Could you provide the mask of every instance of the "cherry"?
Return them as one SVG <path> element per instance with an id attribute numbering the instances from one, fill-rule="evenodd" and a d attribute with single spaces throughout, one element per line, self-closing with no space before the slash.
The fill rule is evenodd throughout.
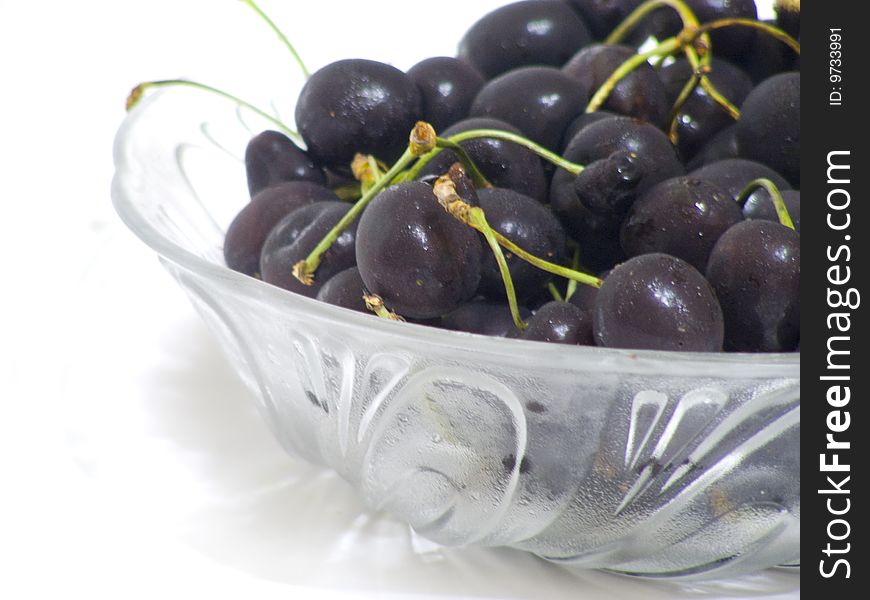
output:
<path id="1" fill-rule="evenodd" d="M 799 340 L 800 310 L 800 239 L 796 232 L 780 224 L 764 220 L 747 220 L 737 224 L 720 237 L 711 254 L 706 273 L 722 307 L 725 325 L 725 348 L 732 351 L 749 352 L 781 352 L 794 350 Z"/>
<path id="2" fill-rule="evenodd" d="M 235 217 L 227 229 L 223 248 L 225 262 L 229 268 L 250 275 L 259 277 L 261 251 L 264 243 L 271 230 L 286 216 L 298 208 L 314 202 L 331 201 L 338 201 L 338 197 L 331 191 L 321 185 L 307 181 L 287 181 L 262 189 L 241 210 Z"/>
<path id="3" fill-rule="evenodd" d="M 769 179 L 780 191 L 792 188 L 789 184 L 779 173 L 761 163 L 741 158 L 732 158 L 712 162 L 691 172 L 692 177 L 718 185 L 736 200 L 749 183 L 757 179 Z M 769 195 L 763 190 L 758 190 L 752 195 L 769 199 Z"/>
<path id="4" fill-rule="evenodd" d="M 741 107 L 741 116 L 737 124 L 737 139 L 739 152 L 742 157 L 760 162 L 780 173 L 792 184 L 799 188 L 800 184 L 800 72 L 791 72 L 773 76 L 762 82 L 751 91 Z"/>
<path id="5" fill-rule="evenodd" d="M 324 201 L 303 206 L 286 215 L 272 230 L 263 245 L 260 263 L 260 270 L 263 280 L 279 287 L 310 297 L 315 297 L 321 286 L 335 274 L 355 265 L 354 251 L 356 232 L 355 226 L 345 230 L 324 254 L 313 285 L 304 285 L 292 275 L 293 266 L 308 255 L 330 230 L 350 209 L 349 204 L 339 201 Z"/>
<path id="6" fill-rule="evenodd" d="M 650 64 L 646 63 L 636 68 L 618 82 L 607 98 L 601 109 L 614 113 L 633 117 L 649 122 L 658 127 L 663 127 L 666 123 L 670 107 L 663 85 Z M 594 44 L 581 49 L 562 69 L 564 73 L 575 80 L 584 88 L 595 92 L 621 64 L 636 54 L 635 50 L 629 46 Z"/>
<path id="7" fill-rule="evenodd" d="M 595 39 L 602 40 L 636 8 L 641 4 L 644 0 L 567 0 L 583 19 L 587 25 Z"/>
<path id="8" fill-rule="evenodd" d="M 469 116 L 469 111 L 476 95 L 486 82 L 483 76 L 470 64 L 452 57 L 434 57 L 422 60 L 407 71 L 407 75 L 415 82 L 421 92 L 423 105 L 423 118 L 434 127 L 436 131 L 440 131 Z"/>
<path id="9" fill-rule="evenodd" d="M 357 267 L 354 266 L 339 272 L 328 279 L 320 288 L 315 299 L 334 305 L 368 314 L 373 314 L 368 309 L 364 300 L 364 295 L 366 291 Z"/>
<path id="10" fill-rule="evenodd" d="M 561 0 L 525 0 L 505 5 L 483 16 L 466 32 L 459 45 L 458 57 L 472 64 L 488 79 L 517 67 L 533 65 L 546 65 L 560 67 L 579 49 L 591 42 L 592 38 L 583 20 Z"/>
<path id="11" fill-rule="evenodd" d="M 526 251 L 547 261 L 560 264 L 565 261 L 566 236 L 560 223 L 548 208 L 531 198 L 513 191 L 501 188 L 488 188 L 477 191 L 479 206 L 483 209 L 490 226 Z M 535 291 L 545 286 L 551 278 L 550 274 L 537 268 L 513 255 L 508 255 L 506 259 L 518 299 L 523 300 L 533 295 Z M 491 299 L 504 299 L 505 291 L 502 277 L 492 253 L 487 253 L 483 259 L 479 292 Z"/>
<path id="12" fill-rule="evenodd" d="M 618 348 L 712 352 L 722 351 L 724 332 L 722 311 L 711 286 L 700 272 L 683 260 L 666 254 L 652 253 L 632 258 L 614 268 L 604 281 L 597 295 L 593 315 L 593 331 L 597 345 Z"/>
<path id="13" fill-rule="evenodd" d="M 571 303 L 566 302 L 552 301 L 540 307 L 528 321 L 528 328 L 518 336 L 523 339 L 575 345 L 594 345 L 592 321 L 591 313 L 583 310 Z"/>
<path id="14" fill-rule="evenodd" d="M 665 253 L 683 259 L 701 272 L 705 269 L 710 252 L 719 237 L 733 225 L 742 220 L 741 209 L 728 194 L 716 185 L 691 177 L 677 177 L 656 185 L 635 202 L 622 225 L 621 234 L 621 244 L 627 255 L 632 256 L 656 252 Z"/>
<path id="15" fill-rule="evenodd" d="M 253 137 L 247 145 L 244 158 L 249 192 L 251 197 L 264 188 L 284 181 L 309 181 L 322 185 L 326 185 L 326 177 L 322 169 L 318 167 L 306 152 L 301 149 L 286 135 L 277 131 L 267 130 Z"/>
<path id="16" fill-rule="evenodd" d="M 362 59 L 348 59 L 334 62 L 313 73 L 302 89 L 296 106 L 295 119 L 310 155 L 318 164 L 346 172 L 356 153 L 370 154 L 390 164 L 397 160 L 407 145 L 408 133 L 422 114 L 422 103 L 420 91 L 412 79 L 394 67 L 379 62 Z"/>
<path id="17" fill-rule="evenodd" d="M 774 206 L 768 193 L 762 194 L 752 194 L 744 204 L 742 210 L 744 219 L 760 219 L 769 221 L 780 222 Z M 800 190 L 782 190 L 781 194 L 787 210 L 792 221 L 796 231 L 800 233 Z"/>
<path id="18" fill-rule="evenodd" d="M 368 291 L 382 298 L 387 308 L 405 317 L 424 319 L 443 316 L 471 298 L 477 290 L 481 275 L 482 244 L 477 233 L 452 217 L 440 206 L 430 186 L 421 182 L 406 182 L 385 189 L 373 199 L 364 212 L 358 223 L 356 254 L 359 271 Z"/>
<path id="19" fill-rule="evenodd" d="M 547 148 L 558 148 L 567 126 L 587 103 L 589 89 L 554 67 L 531 66 L 514 69 L 491 80 L 481 89 L 474 101 L 470 113 L 474 117 L 486 117 L 500 119 L 517 127 L 525 136 Z"/>

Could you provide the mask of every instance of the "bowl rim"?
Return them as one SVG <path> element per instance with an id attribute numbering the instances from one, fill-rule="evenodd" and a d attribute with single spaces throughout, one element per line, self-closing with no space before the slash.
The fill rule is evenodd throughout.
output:
<path id="1" fill-rule="evenodd" d="M 137 125 L 151 107 L 174 92 L 170 89 L 160 89 L 148 95 L 129 111 L 116 132 L 113 145 L 114 173 L 111 184 L 111 196 L 114 209 L 124 224 L 162 259 L 200 276 L 223 280 L 247 295 L 292 310 L 307 312 L 317 319 L 357 328 L 408 343 L 468 349 L 467 345 L 474 344 L 472 351 L 526 362 L 532 354 L 537 362 L 564 364 L 566 356 L 576 358 L 578 365 L 590 361 L 607 364 L 610 370 L 637 372 L 639 367 L 659 368 L 666 363 L 670 367 L 677 365 L 693 376 L 768 378 L 772 377 L 799 378 L 800 352 L 784 353 L 741 353 L 723 352 L 713 353 L 609 348 L 588 346 L 571 346 L 516 339 L 507 339 L 377 318 L 296 294 L 207 260 L 162 235 L 136 207 L 135 192 L 125 183 L 135 170 L 127 156 Z"/>

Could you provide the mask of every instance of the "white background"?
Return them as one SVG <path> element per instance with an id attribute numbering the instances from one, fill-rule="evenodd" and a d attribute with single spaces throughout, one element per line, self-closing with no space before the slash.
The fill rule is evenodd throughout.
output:
<path id="1" fill-rule="evenodd" d="M 110 206 L 112 136 L 124 116 L 124 98 L 131 87 L 143 80 L 189 77 L 233 91 L 258 102 L 301 83 L 297 68 L 275 38 L 247 7 L 233 0 L 171 0 L 92 2 L 0 0 L 0 278 L 0 534 L 0 598 L 428 598 L 792 598 L 798 595 L 798 578 L 778 573 L 702 586 L 651 584 L 595 573 L 570 574 L 520 553 L 475 549 L 439 550 L 413 538 L 399 522 L 366 512 L 350 488 L 333 476 L 282 454 L 251 410 L 246 395 L 185 300 L 148 250 L 122 227 Z M 312 70 L 338 58 L 361 57 L 383 60 L 404 69 L 426 55 L 452 54 L 461 30 L 498 1 L 380 2 L 286 2 L 262 0 L 263 7 L 295 43 Z"/>

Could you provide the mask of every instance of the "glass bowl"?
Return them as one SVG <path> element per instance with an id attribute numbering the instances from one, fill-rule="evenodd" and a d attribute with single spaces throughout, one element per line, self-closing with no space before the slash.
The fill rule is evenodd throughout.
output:
<path id="1" fill-rule="evenodd" d="M 614 350 L 493 338 L 380 319 L 311 300 L 227 269 L 222 258 L 223 231 L 248 198 L 242 156 L 248 138 L 270 125 L 222 100 L 194 90 L 170 89 L 146 97 L 128 116 L 117 133 L 112 193 L 116 210 L 133 233 L 150 246 L 188 296 L 255 397 L 265 420 L 285 450 L 333 469 L 353 485 L 372 509 L 388 511 L 411 525 L 420 534 L 443 545 L 502 545 L 522 549 L 562 564 L 653 577 L 713 578 L 799 563 L 800 513 L 800 355 L 705 354 Z"/>

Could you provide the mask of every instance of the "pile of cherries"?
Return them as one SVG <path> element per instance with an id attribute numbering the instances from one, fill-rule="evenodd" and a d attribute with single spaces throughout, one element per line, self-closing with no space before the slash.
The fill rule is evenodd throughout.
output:
<path id="1" fill-rule="evenodd" d="M 524 0 L 501 7 L 475 22 L 460 41 L 457 56 L 425 59 L 406 71 L 366 59 L 339 60 L 309 75 L 294 113 L 298 132 L 266 130 L 250 140 L 245 157 L 250 198 L 227 230 L 224 252 L 228 267 L 296 293 L 373 315 L 480 334 L 605 347 L 694 351 L 791 352 L 799 347 L 799 120 L 799 1 L 780 0 L 775 22 L 758 22 L 754 0 Z"/>

